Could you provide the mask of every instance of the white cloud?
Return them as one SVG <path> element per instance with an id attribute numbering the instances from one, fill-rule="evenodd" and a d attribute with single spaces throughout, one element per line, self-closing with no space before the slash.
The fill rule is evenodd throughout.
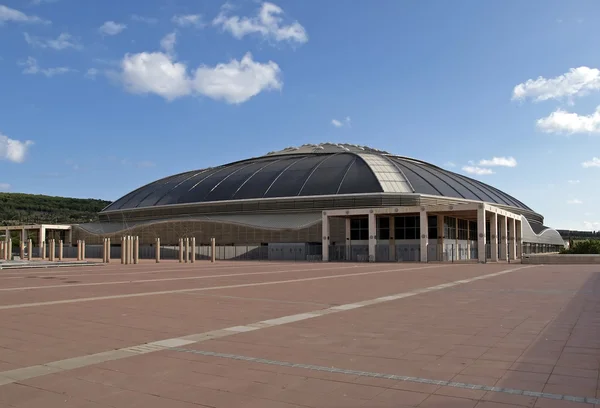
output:
<path id="1" fill-rule="evenodd" d="M 571 199 L 567 201 L 567 204 L 578 205 L 578 204 L 582 204 L 583 202 L 581 200 L 577 199 Z"/>
<path id="2" fill-rule="evenodd" d="M 258 34 L 265 38 L 277 41 L 291 41 L 299 43 L 307 43 L 308 37 L 305 28 L 297 21 L 287 25 L 283 25 L 281 16 L 284 10 L 272 3 L 264 2 L 258 12 L 256 16 L 250 18 L 246 17 L 232 16 L 228 16 L 229 7 L 224 7 L 216 18 L 211 22 L 216 26 L 221 26 L 223 30 L 231 33 L 235 38 L 240 39 L 247 35 L 254 34 Z"/>
<path id="3" fill-rule="evenodd" d="M 24 32 L 25 41 L 30 45 L 35 47 L 46 48 L 51 48 L 57 50 L 62 50 L 70 48 L 76 49 L 78 50 L 83 48 L 79 43 L 75 41 L 71 35 L 67 33 L 62 33 L 55 39 L 44 39 L 30 35 L 26 32 Z"/>
<path id="4" fill-rule="evenodd" d="M 568 183 L 571 184 L 579 184 L 580 182 L 580 180 L 568 180 Z"/>
<path id="5" fill-rule="evenodd" d="M 126 55 L 122 62 L 122 71 L 121 78 L 127 90 L 133 93 L 153 93 L 161 96 L 170 101 L 180 97 L 195 94 L 203 95 L 216 100 L 223 100 L 228 103 L 235 104 L 243 103 L 263 91 L 281 89 L 283 84 L 280 78 L 280 67 L 274 62 L 270 61 L 266 63 L 255 62 L 249 52 L 239 61 L 234 59 L 227 63 L 222 63 L 215 66 L 200 66 L 192 73 L 188 73 L 187 66 L 183 63 L 174 61 L 172 56 L 161 52 L 145 53 Z"/>
<path id="6" fill-rule="evenodd" d="M 91 79 L 95 79 L 96 77 L 100 72 L 98 69 L 94 68 L 89 68 L 91 69 L 88 69 L 85 75 L 86 78 Z"/>
<path id="7" fill-rule="evenodd" d="M 569 112 L 559 109 L 552 113 L 548 116 L 537 120 L 537 127 L 542 131 L 548 133 L 564 133 L 568 134 L 585 133 L 593 134 L 594 133 L 600 133 L 600 105 L 593 114 L 587 115 L 581 115 Z"/>
<path id="8" fill-rule="evenodd" d="M 588 161 L 582 162 L 582 166 L 585 168 L 596 167 L 600 167 L 600 158 L 596 157 L 593 157 L 592 159 Z"/>
<path id="9" fill-rule="evenodd" d="M 332 119 L 331 124 L 334 126 L 339 128 L 340 127 L 346 126 L 351 127 L 351 120 L 350 116 L 346 116 L 343 122 L 337 119 Z"/>
<path id="10" fill-rule="evenodd" d="M 11 189 L 11 185 L 7 183 L 0 183 L 0 191 L 7 191 Z"/>
<path id="11" fill-rule="evenodd" d="M 187 27 L 191 26 L 202 27 L 203 25 L 202 20 L 202 16 L 199 14 L 190 14 L 188 15 L 177 15 L 172 17 L 171 21 L 175 24 L 181 27 Z"/>
<path id="12" fill-rule="evenodd" d="M 583 221 L 584 228 L 590 230 L 598 230 L 600 227 L 600 222 L 597 222 Z"/>
<path id="13" fill-rule="evenodd" d="M 491 167 L 496 166 L 511 167 L 515 167 L 517 166 L 517 162 L 515 158 L 513 157 L 494 157 L 491 159 L 483 159 L 479 161 L 479 166 L 486 166 Z"/>
<path id="14" fill-rule="evenodd" d="M 107 21 L 98 29 L 101 34 L 113 36 L 118 34 L 120 33 L 128 27 L 124 24 L 117 23 L 113 21 Z"/>
<path id="15" fill-rule="evenodd" d="M 10 8 L 6 6 L 0 4 L 0 25 L 6 22 L 30 23 L 45 24 L 49 24 L 50 22 L 46 20 L 41 19 L 40 17 L 28 15 L 18 10 Z"/>
<path id="16" fill-rule="evenodd" d="M 488 168 L 484 168 L 476 166 L 464 166 L 463 165 L 462 170 L 469 174 L 480 175 L 489 175 L 494 174 L 493 170 L 492 170 Z"/>
<path id="17" fill-rule="evenodd" d="M 67 73 L 76 71 L 67 67 L 41 68 L 39 66 L 36 59 L 32 57 L 28 57 L 28 59 L 24 62 L 18 64 L 25 67 L 22 74 L 29 74 L 33 75 L 38 74 L 44 75 L 47 77 L 52 77 L 56 75 L 66 74 Z"/>
<path id="18" fill-rule="evenodd" d="M 26 141 L 21 141 L 9 138 L 9 137 L 1 133 L 0 134 L 0 160 L 8 160 L 17 163 L 22 163 L 25 159 L 28 150 L 34 143 L 28 140 Z"/>
<path id="19" fill-rule="evenodd" d="M 130 16 L 133 21 L 140 22 L 148 24 L 154 24 L 158 23 L 158 19 L 153 17 L 148 17 L 134 14 L 134 15 Z"/>
<path id="20" fill-rule="evenodd" d="M 338 127 L 338 128 L 343 126 L 342 122 L 338 121 L 340 120 L 332 119 L 332 121 L 331 122 L 333 126 Z"/>
<path id="21" fill-rule="evenodd" d="M 35 6 L 47 3 L 54 3 L 60 1 L 58 0 L 32 0 L 31 3 L 31 4 Z"/>
<path id="22" fill-rule="evenodd" d="M 168 34 L 164 37 L 163 38 L 160 43 L 161 47 L 166 53 L 170 55 L 174 53 L 174 47 L 176 43 L 176 34 L 177 33 L 173 32 Z"/>
<path id="23" fill-rule="evenodd" d="M 570 97 L 581 96 L 595 90 L 600 90 L 600 70 L 583 66 L 571 69 L 566 73 L 556 77 L 548 79 L 541 76 L 536 79 L 530 79 L 523 83 L 519 84 L 514 88 L 512 99 L 517 100 L 530 99 L 536 102 L 552 99 L 560 99 L 564 97 Z"/>

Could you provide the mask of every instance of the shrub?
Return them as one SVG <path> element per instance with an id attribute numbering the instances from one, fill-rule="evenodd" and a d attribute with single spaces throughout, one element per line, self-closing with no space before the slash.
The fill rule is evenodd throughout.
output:
<path id="1" fill-rule="evenodd" d="M 600 254 L 600 240 L 586 240 L 584 241 L 580 241 L 573 244 L 569 249 L 565 249 L 560 252 L 566 254 Z"/>

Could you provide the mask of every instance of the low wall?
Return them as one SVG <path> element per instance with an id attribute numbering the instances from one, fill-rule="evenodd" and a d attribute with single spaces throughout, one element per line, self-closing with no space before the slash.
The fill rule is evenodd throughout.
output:
<path id="1" fill-rule="evenodd" d="M 541 254 L 530 254 L 522 256 L 522 264 L 600 264 L 600 255 L 590 254 Z"/>

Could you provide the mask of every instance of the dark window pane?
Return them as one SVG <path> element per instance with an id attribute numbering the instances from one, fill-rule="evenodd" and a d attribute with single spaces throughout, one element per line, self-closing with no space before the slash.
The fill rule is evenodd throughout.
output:
<path id="1" fill-rule="evenodd" d="M 411 216 L 407 216 L 406 218 L 405 216 L 405 224 L 406 228 L 413 228 L 416 226 L 416 222 L 415 217 Z"/>
<path id="2" fill-rule="evenodd" d="M 406 231 L 406 238 L 404 239 L 416 239 L 416 230 L 413 228 L 407 228 Z"/>
<path id="3" fill-rule="evenodd" d="M 389 228 L 389 221 L 390 221 L 389 217 L 380 217 L 379 219 L 378 217 L 379 227 L 382 228 Z"/>
<path id="4" fill-rule="evenodd" d="M 394 238 L 397 240 L 407 239 L 405 237 L 405 229 L 402 227 L 398 227 L 400 228 L 395 228 L 395 234 Z"/>
<path id="5" fill-rule="evenodd" d="M 383 229 L 379 230 L 379 239 L 385 240 L 390 239 L 389 229 Z"/>
<path id="6" fill-rule="evenodd" d="M 360 229 L 362 230 L 359 230 L 360 238 L 360 240 L 368 240 L 369 238 L 368 230 L 364 229 Z"/>
<path id="7" fill-rule="evenodd" d="M 350 236 L 351 240 L 359 240 L 359 230 L 357 229 L 352 229 L 351 232 Z"/>
<path id="8" fill-rule="evenodd" d="M 395 216 L 395 227 L 397 228 L 401 228 L 405 226 L 405 221 L 404 217 L 397 216 L 396 218 Z"/>
<path id="9" fill-rule="evenodd" d="M 360 219 L 354 218 L 353 217 L 350 221 L 351 227 L 352 230 L 361 228 L 360 227 Z"/>

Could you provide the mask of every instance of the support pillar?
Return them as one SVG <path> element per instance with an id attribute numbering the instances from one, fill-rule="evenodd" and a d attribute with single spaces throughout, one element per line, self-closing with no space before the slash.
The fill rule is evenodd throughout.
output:
<path id="1" fill-rule="evenodd" d="M 190 261 L 191 263 L 195 263 L 196 253 L 196 242 L 195 237 L 192 237 L 191 240 L 191 248 Z"/>
<path id="2" fill-rule="evenodd" d="M 81 241 L 82 245 L 82 249 L 81 253 L 82 261 L 85 261 L 86 259 L 86 245 L 85 240 L 83 240 Z"/>
<path id="3" fill-rule="evenodd" d="M 345 251 L 345 259 L 346 261 L 350 261 L 352 257 L 351 238 L 351 218 L 345 218 L 345 246 L 346 244 Z"/>
<path id="4" fill-rule="evenodd" d="M 127 243 L 127 249 L 128 247 L 127 254 L 127 264 L 133 264 L 133 236 L 128 236 Z"/>
<path id="5" fill-rule="evenodd" d="M 64 252 L 64 245 L 63 240 L 60 240 L 59 243 L 58 260 L 61 261 L 63 260 Z"/>
<path id="6" fill-rule="evenodd" d="M 160 263 L 160 253 L 161 249 L 160 238 L 156 238 L 155 241 L 155 259 L 156 263 Z"/>
<path id="7" fill-rule="evenodd" d="M 216 260 L 216 240 L 215 238 L 211 238 L 211 263 L 214 263 Z"/>
<path id="8" fill-rule="evenodd" d="M 23 260 L 24 260 L 25 256 L 25 243 L 26 242 L 22 241 L 20 243 L 20 259 Z"/>
<path id="9" fill-rule="evenodd" d="M 38 242 L 41 248 L 42 244 L 42 243 L 46 242 L 46 228 L 43 226 L 41 226 L 39 230 L 39 233 Z"/>
<path id="10" fill-rule="evenodd" d="M 30 238 L 27 243 L 28 247 L 27 252 L 27 258 L 30 262 L 32 260 L 33 244 L 32 240 Z"/>
<path id="11" fill-rule="evenodd" d="M 180 238 L 179 241 L 179 263 L 183 263 L 184 257 L 184 243 L 183 238 Z"/>
<path id="12" fill-rule="evenodd" d="M 389 260 L 392 261 L 396 261 L 396 250 L 395 229 L 395 217 L 396 216 L 392 215 L 389 218 L 389 238 L 390 236 L 389 243 Z"/>
<path id="13" fill-rule="evenodd" d="M 427 212 L 422 210 L 420 213 L 420 262 L 428 262 L 428 216 Z"/>
<path id="14" fill-rule="evenodd" d="M 444 238 L 445 240 L 444 231 L 444 215 L 438 214 L 437 217 L 437 240 L 436 255 L 437 261 L 444 261 Z"/>
<path id="15" fill-rule="evenodd" d="M 55 252 L 56 248 L 55 243 L 55 239 L 50 239 L 49 242 L 49 250 L 48 248 L 49 253 L 49 257 L 48 257 L 50 262 L 54 262 L 55 258 Z"/>
<path id="16" fill-rule="evenodd" d="M 329 218 L 325 212 L 323 212 L 322 219 L 322 261 L 326 262 L 329 261 L 329 255 L 330 231 Z"/>
<path id="17" fill-rule="evenodd" d="M 139 236 L 135 236 L 134 238 L 133 236 L 133 263 L 135 264 L 139 264 Z"/>
<path id="18" fill-rule="evenodd" d="M 125 237 L 122 236 L 121 239 L 121 264 L 125 264 L 126 254 L 126 250 Z"/>
<path id="19" fill-rule="evenodd" d="M 5 258 L 5 249 L 4 251 L 5 246 L 4 241 L 0 241 L 0 260 L 4 260 Z"/>
<path id="20" fill-rule="evenodd" d="M 509 219 L 510 225 L 509 247 L 509 260 L 515 260 L 517 259 L 516 252 L 516 222 L 515 218 L 511 218 Z"/>
<path id="21" fill-rule="evenodd" d="M 368 231 L 369 239 L 368 248 L 369 258 L 369 262 L 376 262 L 376 245 L 377 241 L 376 220 L 376 216 L 371 209 L 368 215 Z"/>
<path id="22" fill-rule="evenodd" d="M 508 236 L 507 229 L 507 216 L 500 216 L 500 239 L 501 237 L 499 259 L 503 261 L 507 261 L 508 259 L 507 253 L 508 245 L 507 240 Z"/>
<path id="23" fill-rule="evenodd" d="M 516 233 L 516 241 L 517 249 L 516 253 L 517 259 L 521 259 L 522 257 L 522 245 L 523 247 L 522 240 L 522 220 L 519 219 L 515 221 Z"/>
<path id="24" fill-rule="evenodd" d="M 41 243 L 40 249 L 41 255 L 41 259 L 44 260 L 46 259 L 47 253 L 46 242 L 44 241 L 42 242 Z"/>
<path id="25" fill-rule="evenodd" d="M 187 263 L 189 262 L 189 257 L 190 245 L 189 238 L 186 237 L 184 240 L 184 262 Z"/>
<path id="26" fill-rule="evenodd" d="M 494 262 L 498 262 L 498 217 L 497 213 L 490 213 L 490 235 L 491 257 L 490 261 Z"/>
<path id="27" fill-rule="evenodd" d="M 486 214 L 485 207 L 482 203 L 477 210 L 477 216 L 478 248 L 478 258 L 479 262 L 484 263 L 486 262 Z"/>

